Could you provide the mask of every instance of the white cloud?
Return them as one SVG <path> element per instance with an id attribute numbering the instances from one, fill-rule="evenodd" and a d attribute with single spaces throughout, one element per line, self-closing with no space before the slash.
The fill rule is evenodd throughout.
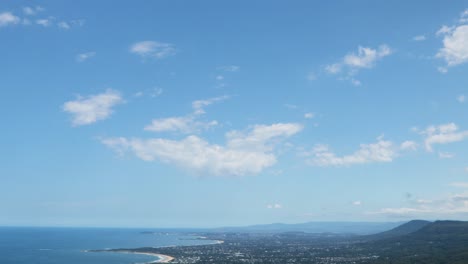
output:
<path id="1" fill-rule="evenodd" d="M 2 12 L 4 13 L 0 13 L 0 27 L 2 27 L 10 25 L 18 24 L 21 20 L 20 18 L 14 15 L 10 12 Z"/>
<path id="2" fill-rule="evenodd" d="M 422 217 L 443 217 L 447 218 L 447 215 L 464 215 L 468 214 L 468 193 L 458 193 L 460 194 L 449 195 L 443 199 L 429 200 L 419 199 L 412 202 L 413 206 L 406 207 L 386 208 L 381 209 L 375 212 L 371 212 L 368 214 L 382 214 L 390 216 L 394 216 L 407 218 Z M 463 184 L 465 183 L 453 183 L 452 186 L 457 187 L 468 187 Z"/>
<path id="3" fill-rule="evenodd" d="M 375 49 L 372 48 L 359 46 L 357 53 L 349 53 L 343 57 L 343 59 L 338 62 L 325 66 L 325 71 L 329 73 L 334 75 L 342 73 L 345 75 L 341 79 L 350 81 L 353 85 L 357 86 L 362 85 L 360 81 L 353 77 L 362 69 L 370 69 L 375 66 L 376 62 L 389 55 L 393 52 L 388 45 L 381 45 Z"/>
<path id="4" fill-rule="evenodd" d="M 362 204 L 362 202 L 360 201 L 355 201 L 351 203 L 355 206 L 361 206 Z"/>
<path id="5" fill-rule="evenodd" d="M 34 7 L 26 6 L 27 7 L 23 7 L 23 13 L 26 15 L 34 15 L 40 12 L 45 10 L 45 9 L 39 6 Z"/>
<path id="6" fill-rule="evenodd" d="M 315 117 L 315 113 L 309 112 L 304 114 L 304 118 L 309 119 L 311 119 Z"/>
<path id="7" fill-rule="evenodd" d="M 67 30 L 71 28 L 70 24 L 69 23 L 64 21 L 61 21 L 57 23 L 57 26 L 62 29 Z"/>
<path id="8" fill-rule="evenodd" d="M 443 47 L 439 49 L 439 50 L 435 57 L 439 58 L 444 59 L 448 67 L 459 65 L 468 62 L 468 23 L 468 13 L 466 9 L 465 11 L 461 13 L 458 25 L 448 26 L 444 25 L 437 31 L 436 36 L 443 36 Z"/>
<path id="9" fill-rule="evenodd" d="M 464 188 L 468 188 L 468 182 L 455 182 L 448 184 L 453 187 Z"/>
<path id="10" fill-rule="evenodd" d="M 214 78 L 219 81 L 220 81 L 224 79 L 224 76 L 222 75 L 218 75 Z"/>
<path id="11" fill-rule="evenodd" d="M 405 141 L 400 144 L 400 149 L 403 150 L 416 150 L 418 146 L 416 142 L 412 141 Z"/>
<path id="12" fill-rule="evenodd" d="M 84 53 L 78 54 L 76 57 L 76 61 L 79 62 L 83 62 L 89 59 L 90 58 L 94 57 L 96 54 L 96 52 L 86 52 Z"/>
<path id="13" fill-rule="evenodd" d="M 334 64 L 333 64 L 325 66 L 325 70 L 329 73 L 332 74 L 336 74 L 340 72 L 342 68 L 342 65 L 340 63 L 336 63 Z"/>
<path id="14" fill-rule="evenodd" d="M 466 99 L 465 95 L 460 95 L 457 97 L 457 101 L 461 103 L 464 103 Z"/>
<path id="15" fill-rule="evenodd" d="M 205 130 L 211 127 L 218 125 L 218 122 L 215 120 L 208 122 L 204 122 L 196 121 L 194 116 L 188 115 L 190 116 L 177 117 L 173 117 L 157 119 L 153 119 L 150 125 L 147 125 L 144 129 L 148 131 L 159 132 L 174 132 L 189 133 L 193 133 L 197 132 L 201 130 Z"/>
<path id="16" fill-rule="evenodd" d="M 64 111 L 70 113 L 72 116 L 72 122 L 73 126 L 89 125 L 98 121 L 106 119 L 113 113 L 113 107 L 124 102 L 119 92 L 109 89 L 106 92 L 100 94 L 92 95 L 84 97 L 79 96 L 76 100 L 64 103 L 63 108 Z"/>
<path id="17" fill-rule="evenodd" d="M 343 64 L 352 68 L 358 69 L 359 68 L 371 68 L 375 66 L 376 61 L 382 58 L 391 54 L 391 49 L 386 45 L 381 45 L 378 49 L 374 49 L 366 47 L 359 47 L 357 54 L 353 53 L 346 55 L 343 60 Z"/>
<path id="18" fill-rule="evenodd" d="M 316 145 L 311 154 L 313 156 L 309 161 L 310 164 L 317 166 L 321 166 L 325 167 L 330 166 L 346 166 L 356 164 L 362 164 L 376 162 L 391 162 L 398 154 L 396 149 L 391 141 L 387 141 L 380 137 L 379 137 L 377 142 L 372 144 L 361 144 L 359 149 L 355 152 L 353 154 L 340 157 L 331 151 L 327 145 Z"/>
<path id="19" fill-rule="evenodd" d="M 185 116 L 153 119 L 150 125 L 147 125 L 144 129 L 148 131 L 159 132 L 169 132 L 194 133 L 199 131 L 208 129 L 211 127 L 218 125 L 218 121 L 214 120 L 207 122 L 198 121 L 199 117 L 205 113 L 204 108 L 214 103 L 226 100 L 229 96 L 221 96 L 203 100 L 197 100 L 192 102 L 193 113 Z"/>
<path id="20" fill-rule="evenodd" d="M 165 43 L 154 41 L 143 41 L 135 43 L 130 47 L 130 52 L 138 55 L 144 57 L 160 59 L 176 54 L 176 50 L 173 44 Z"/>
<path id="21" fill-rule="evenodd" d="M 468 23 L 468 9 L 467 9 L 463 11 L 460 16 L 459 23 Z"/>
<path id="22" fill-rule="evenodd" d="M 426 37 L 423 35 L 418 35 L 414 37 L 413 36 L 413 41 L 422 41 L 426 40 Z"/>
<path id="23" fill-rule="evenodd" d="M 444 159 L 449 159 L 455 157 L 455 154 L 447 152 L 440 152 L 438 153 L 439 157 L 439 158 Z"/>
<path id="24" fill-rule="evenodd" d="M 38 19 L 34 22 L 37 22 L 35 23 L 44 27 L 48 27 L 51 26 L 54 19 L 51 16 L 50 18 L 44 19 Z"/>
<path id="25" fill-rule="evenodd" d="M 210 143 L 199 137 L 192 135 L 180 140 L 172 140 L 160 138 L 147 139 L 107 138 L 101 142 L 121 154 L 129 151 L 133 152 L 139 158 L 146 161 L 153 161 L 158 160 L 162 162 L 182 167 L 196 173 L 205 173 L 217 176 L 230 175 L 234 176 L 251 175 L 257 174 L 276 163 L 276 156 L 273 151 L 278 144 L 279 140 L 290 137 L 302 130 L 302 126 L 297 124 L 280 123 L 271 125 L 257 125 L 250 129 L 248 133 L 236 131 L 227 132 L 226 136 L 227 142 L 225 146 Z"/>
<path id="26" fill-rule="evenodd" d="M 269 209 L 281 209 L 284 207 L 280 204 L 276 203 L 274 204 L 268 204 L 266 207 Z"/>
<path id="27" fill-rule="evenodd" d="M 460 131 L 457 125 L 453 123 L 447 123 L 449 124 L 444 124 L 437 126 L 430 126 L 419 133 L 425 136 L 424 143 L 425 141 L 425 147 L 427 151 L 432 152 L 434 144 L 444 144 L 456 142 L 464 140 L 468 135 L 468 131 Z"/>

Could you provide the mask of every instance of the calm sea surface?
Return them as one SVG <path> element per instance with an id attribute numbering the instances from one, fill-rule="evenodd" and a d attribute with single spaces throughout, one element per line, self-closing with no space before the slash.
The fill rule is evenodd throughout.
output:
<path id="1" fill-rule="evenodd" d="M 155 247 L 179 245 L 186 245 L 207 244 L 211 241 L 197 240 L 191 240 L 189 235 L 170 233 L 143 234 L 142 231 L 155 231 L 147 229 L 120 229 L 76 228 L 22 228 L 0 227 L 0 263 L 3 264 L 66 264 L 124 264 L 143 263 L 155 261 L 156 257 L 143 255 L 116 253 L 98 253 L 84 252 L 84 250 L 95 249 L 124 248 L 149 247 Z"/>

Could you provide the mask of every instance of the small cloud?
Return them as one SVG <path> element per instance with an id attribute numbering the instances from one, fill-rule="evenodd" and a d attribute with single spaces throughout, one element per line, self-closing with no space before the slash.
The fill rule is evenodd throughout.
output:
<path id="1" fill-rule="evenodd" d="M 21 19 L 10 12 L 2 12 L 4 13 L 0 13 L 0 27 L 5 27 L 5 26 L 17 24 L 21 22 Z"/>
<path id="2" fill-rule="evenodd" d="M 457 97 L 457 101 L 461 103 L 464 103 L 466 99 L 465 95 L 460 95 Z"/>
<path id="3" fill-rule="evenodd" d="M 426 40 L 426 37 L 423 35 L 418 35 L 412 38 L 414 39 L 411 40 L 416 41 L 422 41 Z"/>
<path id="4" fill-rule="evenodd" d="M 438 153 L 439 157 L 439 158 L 444 159 L 449 159 L 455 157 L 455 154 L 447 152 L 440 152 Z"/>
<path id="5" fill-rule="evenodd" d="M 266 207 L 269 209 L 281 209 L 284 207 L 280 204 L 276 203 L 274 204 L 268 204 Z"/>
<path id="6" fill-rule="evenodd" d="M 45 9 L 39 6 L 33 7 L 25 6 L 27 7 L 23 7 L 23 13 L 26 15 L 30 15 L 28 16 L 34 15 L 45 10 Z"/>
<path id="7" fill-rule="evenodd" d="M 50 17 L 46 19 L 38 19 L 34 22 L 37 22 L 35 23 L 44 27 L 48 27 L 51 26 L 54 19 L 51 17 Z"/>
<path id="8" fill-rule="evenodd" d="M 305 113 L 304 116 L 304 118 L 309 119 L 311 119 L 315 117 L 315 113 L 309 112 L 310 113 Z"/>
<path id="9" fill-rule="evenodd" d="M 311 72 L 308 74 L 307 73 L 306 79 L 310 81 L 313 81 L 317 79 L 317 75 L 315 73 Z"/>
<path id="10" fill-rule="evenodd" d="M 418 146 L 416 142 L 412 141 L 405 141 L 401 143 L 400 148 L 402 150 L 413 150 L 413 151 L 417 149 L 417 145 Z"/>
<path id="11" fill-rule="evenodd" d="M 154 98 L 159 96 L 163 93 L 163 89 L 158 87 L 154 88 L 150 93 L 150 97 Z"/>
<path id="12" fill-rule="evenodd" d="M 220 81 L 224 79 L 224 76 L 220 75 L 217 75 L 216 78 L 216 80 Z"/>
<path id="13" fill-rule="evenodd" d="M 297 105 L 291 104 L 285 103 L 287 104 L 284 104 L 285 107 L 289 109 L 296 109 L 299 107 Z"/>
<path id="14" fill-rule="evenodd" d="M 355 78 L 359 71 L 363 69 L 370 69 L 374 67 L 378 61 L 382 59 L 387 56 L 391 55 L 393 51 L 389 46 L 384 44 L 375 49 L 369 47 L 365 47 L 359 46 L 357 52 L 358 53 L 353 52 L 346 55 L 338 62 L 331 64 L 325 66 L 325 71 L 330 74 L 335 75 L 342 73 L 344 75 L 340 79 L 349 81 L 356 86 L 360 86 L 361 82 Z"/>
<path id="15" fill-rule="evenodd" d="M 58 27 L 62 29 L 67 30 L 71 28 L 70 24 L 64 21 L 60 21 L 62 22 L 58 22 L 57 25 Z"/>
<path id="16" fill-rule="evenodd" d="M 221 66 L 216 69 L 224 71 L 229 72 L 236 72 L 240 70 L 240 67 L 235 65 L 228 65 L 224 66 Z"/>
<path id="17" fill-rule="evenodd" d="M 468 137 L 468 131 L 459 131 L 458 126 L 454 123 L 447 123 L 449 124 L 444 124 L 436 126 L 433 125 L 428 127 L 423 131 L 418 132 L 425 137 L 424 141 L 425 143 L 425 147 L 428 152 L 433 152 L 433 145 L 438 144 L 446 144 L 461 141 Z"/>
<path id="18" fill-rule="evenodd" d="M 326 145 L 319 144 L 315 146 L 311 153 L 307 153 L 313 157 L 308 161 L 311 165 L 324 167 L 337 166 L 347 166 L 357 164 L 363 164 L 377 162 L 392 162 L 398 155 L 397 149 L 396 149 L 391 141 L 384 140 L 381 136 L 376 143 L 368 144 L 361 144 L 358 150 L 352 154 L 339 157 Z"/>
<path id="19" fill-rule="evenodd" d="M 75 126 L 89 125 L 98 121 L 107 119 L 113 112 L 113 107 L 124 102 L 119 92 L 115 91 L 109 88 L 106 92 L 100 94 L 92 95 L 84 97 L 80 96 L 74 101 L 69 101 L 63 104 L 63 110 L 71 114 L 72 116 L 72 125 Z"/>
<path id="20" fill-rule="evenodd" d="M 79 62 L 83 62 L 95 56 L 96 54 L 96 52 L 85 52 L 87 53 L 82 53 L 77 55 L 76 57 L 76 61 Z"/>
<path id="21" fill-rule="evenodd" d="M 176 50 L 173 44 L 165 43 L 154 41 L 143 41 L 135 43 L 130 47 L 130 52 L 146 58 L 152 58 L 161 59 L 176 54 Z"/>
<path id="22" fill-rule="evenodd" d="M 468 61 L 468 14 L 465 9 L 465 11 L 461 13 L 458 25 L 448 26 L 444 25 L 437 31 L 436 35 L 443 37 L 442 45 L 435 57 L 445 60 L 446 64 L 445 69 L 462 64 L 467 63 Z"/>
<path id="23" fill-rule="evenodd" d="M 468 182 L 452 182 L 454 183 L 450 183 L 449 186 L 461 188 L 468 188 Z"/>
<path id="24" fill-rule="evenodd" d="M 362 202 L 360 201 L 354 201 L 351 203 L 355 206 L 361 206 L 362 204 Z"/>

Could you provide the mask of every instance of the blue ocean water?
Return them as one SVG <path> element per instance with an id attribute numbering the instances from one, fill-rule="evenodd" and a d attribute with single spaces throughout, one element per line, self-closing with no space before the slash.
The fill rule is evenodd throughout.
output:
<path id="1" fill-rule="evenodd" d="M 24 264 L 28 263 L 43 264 L 122 264 L 144 263 L 155 261 L 156 257 L 143 255 L 119 253 L 101 253 L 85 252 L 85 250 L 94 249 L 125 248 L 150 247 L 156 247 L 180 245 L 187 245 L 206 244 L 211 242 L 204 240 L 194 240 L 188 234 L 159 232 L 154 234 L 141 233 L 147 231 L 155 231 L 147 229 L 109 229 L 87 228 L 30 228 L 0 227 L 0 264 Z"/>

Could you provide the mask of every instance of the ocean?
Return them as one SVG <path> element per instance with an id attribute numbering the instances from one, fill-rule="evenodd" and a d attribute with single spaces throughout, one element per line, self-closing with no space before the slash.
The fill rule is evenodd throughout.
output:
<path id="1" fill-rule="evenodd" d="M 187 245 L 208 244 L 212 242 L 207 240 L 196 240 L 187 233 L 179 232 L 172 232 L 168 233 L 162 230 L 140 229 L 118 229 L 96 228 L 44 228 L 14 227 L 0 227 L 0 264 L 65 264 L 125 264 L 146 263 L 156 261 L 158 257 L 133 254 L 102 252 L 96 253 L 84 251 L 92 249 L 127 248 L 148 247 L 158 247 Z M 157 233 L 146 234 L 145 231 L 156 231 Z"/>

